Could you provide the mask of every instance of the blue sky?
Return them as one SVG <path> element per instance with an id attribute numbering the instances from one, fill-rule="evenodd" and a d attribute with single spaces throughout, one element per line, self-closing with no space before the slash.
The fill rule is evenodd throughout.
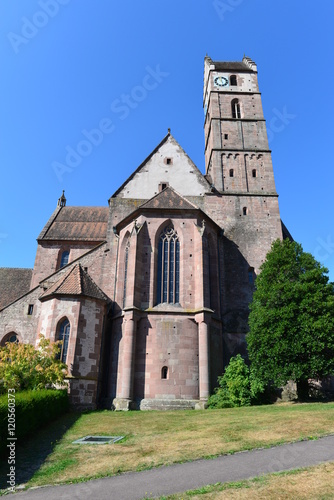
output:
<path id="1" fill-rule="evenodd" d="M 332 218 L 334 174 L 330 150 L 333 140 L 332 116 L 333 108 L 332 87 L 334 68 L 332 60 L 334 3 L 330 0 L 319 2 L 307 0 L 302 2 L 257 0 L 173 0 L 166 1 L 54 0 L 2 0 L 0 7 L 0 58 L 1 62 L 0 97 L 0 155 L 1 177 L 0 218 L 0 267 L 33 267 L 37 244 L 36 238 L 56 206 L 57 200 L 64 188 L 68 205 L 107 205 L 107 200 L 162 139 L 170 126 L 174 136 L 199 168 L 204 173 L 204 144 L 202 100 L 203 66 L 206 53 L 214 60 L 241 60 L 245 53 L 258 64 L 260 87 L 273 157 L 274 170 L 282 218 L 295 239 L 330 269 L 330 278 L 334 281 L 334 232 Z M 83 144 L 88 135 L 94 144 L 88 149 Z M 275 128 L 275 117 L 284 115 L 280 126 Z M 90 136 L 91 131 L 98 128 L 103 132 Z M 81 156 L 73 156 L 73 151 L 79 148 Z"/>

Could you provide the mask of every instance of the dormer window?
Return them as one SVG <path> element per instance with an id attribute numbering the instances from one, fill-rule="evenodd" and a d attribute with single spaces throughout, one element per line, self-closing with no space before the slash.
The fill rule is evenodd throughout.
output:
<path id="1" fill-rule="evenodd" d="M 237 79 L 236 75 L 231 75 L 230 78 L 230 85 L 233 86 L 237 86 Z"/>

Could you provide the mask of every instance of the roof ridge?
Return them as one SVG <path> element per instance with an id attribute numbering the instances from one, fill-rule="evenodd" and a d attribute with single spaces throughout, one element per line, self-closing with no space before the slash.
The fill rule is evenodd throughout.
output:
<path id="1" fill-rule="evenodd" d="M 37 238 L 37 240 L 42 239 L 45 237 L 51 226 L 56 219 L 59 213 L 63 207 L 61 206 L 57 206 L 56 208 L 51 215 L 51 216 L 45 225 Z"/>
<path id="2" fill-rule="evenodd" d="M 110 198 L 116 197 L 116 196 L 124 187 L 134 176 L 150 159 L 158 150 L 164 143 L 169 137 L 173 137 L 169 130 L 167 134 L 162 140 L 152 151 L 142 162 L 123 183 L 111 196 Z"/>

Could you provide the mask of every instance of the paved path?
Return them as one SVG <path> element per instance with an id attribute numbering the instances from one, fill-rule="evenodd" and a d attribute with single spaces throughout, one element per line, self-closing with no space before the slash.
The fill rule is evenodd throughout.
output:
<path id="1" fill-rule="evenodd" d="M 208 460 L 201 460 L 157 468 L 137 473 L 125 473 L 118 476 L 96 480 L 78 484 L 33 489 L 15 494 L 18 500 L 89 500 L 141 500 L 145 498 L 152 498 L 197 488 L 210 484 L 236 481 L 274 472 L 315 465 L 327 461 L 334 461 L 334 435 L 317 440 L 300 442 L 283 445 L 267 449 L 261 449 L 224 456 Z"/>

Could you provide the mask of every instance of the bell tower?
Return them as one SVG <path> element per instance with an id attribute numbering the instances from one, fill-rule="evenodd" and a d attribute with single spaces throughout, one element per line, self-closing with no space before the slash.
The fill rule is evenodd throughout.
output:
<path id="1" fill-rule="evenodd" d="M 222 229 L 220 257 L 221 261 L 220 294 L 222 302 L 221 308 L 222 314 L 220 319 L 224 345 L 224 364 L 238 352 L 247 355 L 245 336 L 248 330 L 249 303 L 252 299 L 255 280 L 271 246 L 272 242 L 283 237 L 272 163 L 257 76 L 257 67 L 254 61 L 244 56 L 242 61 L 226 62 L 216 62 L 206 55 L 204 66 L 204 92 L 203 96 L 204 116 L 206 177 L 212 186 L 211 193 L 205 197 L 205 209 Z"/>
<path id="2" fill-rule="evenodd" d="M 217 191 L 221 193 L 238 194 L 242 193 L 259 194 L 276 194 L 271 157 L 271 153 L 269 149 L 266 128 L 257 76 L 257 65 L 249 58 L 244 56 L 242 62 L 214 62 L 206 55 L 205 62 L 204 78 L 205 152 L 206 174 Z"/>

